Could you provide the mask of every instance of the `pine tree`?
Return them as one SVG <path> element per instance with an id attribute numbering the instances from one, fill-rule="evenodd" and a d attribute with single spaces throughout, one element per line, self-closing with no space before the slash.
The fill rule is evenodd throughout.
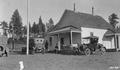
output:
<path id="1" fill-rule="evenodd" d="M 116 26 L 117 23 L 118 25 L 118 19 L 119 19 L 117 15 L 114 13 L 110 15 L 108 19 L 110 24 L 113 26 L 114 29 Z"/>
<path id="2" fill-rule="evenodd" d="M 30 22 L 29 25 L 29 32 L 32 33 L 32 28 Z"/>
<path id="3" fill-rule="evenodd" d="M 51 17 L 49 20 L 49 23 L 52 25 L 54 25 L 54 23 Z"/>
<path id="4" fill-rule="evenodd" d="M 23 36 L 22 35 L 22 19 L 17 9 L 16 9 L 13 14 L 11 19 L 10 26 L 10 30 L 12 28 L 14 32 L 14 35 L 15 33 L 17 37 Z"/>
<path id="5" fill-rule="evenodd" d="M 47 29 L 47 30 L 51 29 L 54 25 L 54 23 L 52 19 L 53 18 L 50 18 L 48 23 L 46 23 Z"/>
<path id="6" fill-rule="evenodd" d="M 38 30 L 39 28 L 38 33 L 43 35 L 45 31 L 45 26 L 42 21 L 41 16 L 39 19 L 38 28 Z"/>
<path id="7" fill-rule="evenodd" d="M 26 25 L 24 27 L 23 25 L 22 33 L 23 31 L 23 35 L 27 35 L 27 25 Z M 29 31 L 30 35 L 32 32 L 32 28 L 30 22 L 29 24 Z"/>
<path id="8" fill-rule="evenodd" d="M 32 31 L 31 29 L 32 33 L 36 34 L 38 30 L 37 25 L 34 21 L 32 28 L 31 27 Z"/>
<path id="9" fill-rule="evenodd" d="M 27 25 L 23 26 L 23 30 L 22 31 L 25 36 L 27 33 L 27 26 L 25 26 Z"/>
<path id="10" fill-rule="evenodd" d="M 8 26 L 7 22 L 4 21 L 2 22 L 1 23 L 3 31 L 3 35 L 7 36 L 7 32 Z"/>

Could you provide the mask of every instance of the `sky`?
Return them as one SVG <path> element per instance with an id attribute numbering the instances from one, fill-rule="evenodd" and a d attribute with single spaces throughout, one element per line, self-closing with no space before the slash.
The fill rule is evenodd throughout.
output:
<path id="1" fill-rule="evenodd" d="M 76 6 L 76 12 L 88 13 L 90 14 L 92 13 L 91 9 L 92 11 L 92 6 L 94 6 L 94 14 L 97 15 L 101 16 L 106 20 L 108 21 L 108 16 L 112 14 L 112 13 L 116 13 L 118 16 L 119 18 L 120 16 L 120 0 L 28 0 L 29 1 L 28 4 L 28 12 L 29 18 L 28 18 L 30 23 L 33 24 L 33 22 L 39 23 L 38 22 L 40 15 L 43 21 L 43 23 L 47 23 L 50 18 L 52 18 L 55 24 L 58 23 L 61 17 L 65 10 L 65 9 L 72 10 L 73 10 L 73 5 L 75 2 Z M 0 0 L 0 22 L 4 20 L 5 21 L 9 23 L 13 14 L 13 11 L 14 13 L 15 9 L 19 9 L 18 10 L 22 18 L 23 25 L 24 24 L 28 23 L 27 22 L 27 0 L 4 0 Z"/>

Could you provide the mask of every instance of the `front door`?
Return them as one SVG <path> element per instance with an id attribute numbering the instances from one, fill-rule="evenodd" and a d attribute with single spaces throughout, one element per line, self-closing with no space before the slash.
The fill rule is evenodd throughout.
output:
<path id="1" fill-rule="evenodd" d="M 64 42 L 64 38 L 61 38 L 60 41 L 61 49 L 63 49 Z"/>

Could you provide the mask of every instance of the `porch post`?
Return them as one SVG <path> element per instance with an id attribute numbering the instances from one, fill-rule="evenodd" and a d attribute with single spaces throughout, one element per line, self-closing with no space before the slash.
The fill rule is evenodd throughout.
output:
<path id="1" fill-rule="evenodd" d="M 115 45 L 117 52 L 118 50 L 118 43 L 116 33 L 115 35 Z"/>
<path id="2" fill-rule="evenodd" d="M 70 31 L 70 34 L 71 44 L 71 46 L 73 42 L 72 41 L 72 31 Z"/>
<path id="3" fill-rule="evenodd" d="M 118 35 L 118 51 L 120 51 L 120 35 Z"/>
<path id="4" fill-rule="evenodd" d="M 60 45 L 60 38 L 58 33 L 58 50 L 61 50 Z"/>
<path id="5" fill-rule="evenodd" d="M 112 40 L 111 39 L 111 44 L 110 48 L 113 48 L 112 44 Z"/>

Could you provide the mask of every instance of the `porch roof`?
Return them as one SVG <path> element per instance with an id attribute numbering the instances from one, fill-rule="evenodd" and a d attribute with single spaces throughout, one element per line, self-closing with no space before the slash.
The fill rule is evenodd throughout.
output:
<path id="1" fill-rule="evenodd" d="M 109 30 L 105 33 L 105 36 L 111 36 L 116 35 L 120 35 L 120 27 L 118 28 L 113 29 L 111 30 L 113 31 Z"/>
<path id="2" fill-rule="evenodd" d="M 81 33 L 81 30 L 75 27 L 71 26 L 68 26 L 54 31 L 52 31 L 47 34 L 56 34 L 69 32 L 72 31 L 70 32 Z"/>

